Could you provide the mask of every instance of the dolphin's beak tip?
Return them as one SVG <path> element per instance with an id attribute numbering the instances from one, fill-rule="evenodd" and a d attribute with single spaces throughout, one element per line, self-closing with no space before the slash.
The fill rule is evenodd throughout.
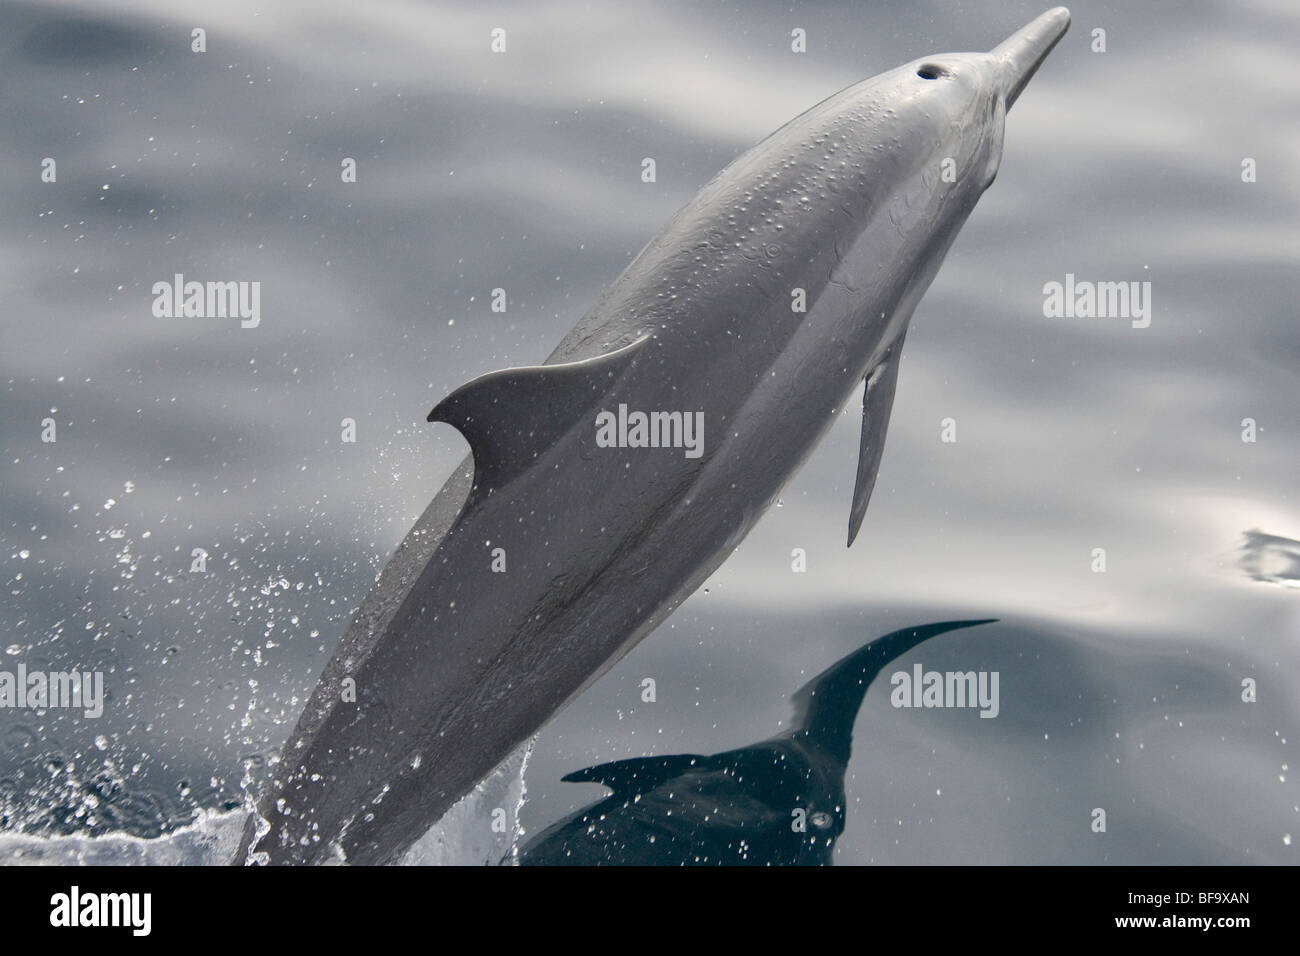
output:
<path id="1" fill-rule="evenodd" d="M 1071 21 L 1069 10 L 1062 5 L 1047 11 L 1014 33 L 991 51 L 990 55 L 999 62 L 1006 107 L 1010 108 L 1046 57 L 1069 28 Z"/>
<path id="2" fill-rule="evenodd" d="M 1057 31 L 1057 38 L 1069 29 L 1072 21 L 1069 9 L 1062 5 L 1047 10 L 1033 21 L 1030 25 L 1040 24 L 1045 28 Z"/>

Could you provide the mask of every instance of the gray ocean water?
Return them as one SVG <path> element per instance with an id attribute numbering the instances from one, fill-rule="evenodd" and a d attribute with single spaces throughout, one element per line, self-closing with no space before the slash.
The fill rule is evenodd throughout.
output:
<path id="1" fill-rule="evenodd" d="M 540 362 L 671 214 L 732 158 L 798 113 L 844 86 L 930 52 L 989 48 L 1047 6 L 1037 2 L 470 4 L 131 0 L 0 3 L 0 284 L 6 299 L 0 327 L 0 670 L 101 671 L 104 713 L 0 708 L 0 860 L 221 862 L 249 794 L 264 778 L 363 593 L 467 447 L 455 431 L 423 420 L 445 393 L 487 370 Z M 1297 264 L 1300 9 L 1291 1 L 1080 3 L 1070 31 L 1008 116 L 1003 167 L 954 246 L 911 324 L 880 478 L 858 543 L 844 548 L 860 423 L 855 399 L 764 520 L 701 591 L 544 730 L 471 810 L 445 821 L 422 860 L 491 858 L 605 792 L 559 778 L 582 767 L 641 754 L 713 753 L 765 739 L 789 724 L 791 694 L 813 674 L 878 634 L 935 620 L 997 618 L 999 623 L 939 636 L 900 660 L 899 667 L 999 673 L 1000 711 L 894 708 L 883 680 L 868 695 L 857 721 L 837 863 L 1294 863 L 1300 828 L 1300 548 Z M 261 282 L 260 322 L 154 316 L 152 286 L 175 276 Z M 1149 283 L 1149 320 L 1044 316 L 1045 283 L 1078 280 Z M 507 809 L 508 833 L 485 829 L 495 806 Z M 506 29 L 506 53 L 489 49 L 495 27 Z M 791 51 L 793 29 L 806 31 L 807 53 Z M 642 182 L 643 158 L 656 159 L 656 182 Z M 206 52 L 191 51 L 193 28 L 206 30 Z"/>

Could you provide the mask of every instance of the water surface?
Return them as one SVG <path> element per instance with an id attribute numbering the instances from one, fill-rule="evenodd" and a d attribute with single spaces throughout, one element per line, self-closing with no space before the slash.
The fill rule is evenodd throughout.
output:
<path id="1" fill-rule="evenodd" d="M 64 712 L 0 711 L 0 851 L 6 859 L 221 860 L 250 788 L 263 779 L 353 611 L 398 541 L 466 450 L 458 434 L 423 417 L 448 390 L 487 370 L 539 362 L 676 208 L 737 154 L 807 107 L 850 83 L 930 52 L 990 47 L 1042 10 L 1041 3 L 625 4 L 224 3 L 140 0 L 116 4 L 10 2 L 0 9 L 3 288 L 0 668 L 103 670 L 109 699 L 97 721 Z M 1008 116 L 1004 163 L 917 311 L 908 339 L 881 475 L 858 543 L 844 547 L 859 433 L 856 398 L 759 527 L 699 593 L 550 725 L 472 807 L 416 848 L 414 862 L 504 856 L 521 829 L 533 834 L 605 792 L 559 779 L 582 767 L 644 754 L 719 753 L 780 732 L 797 686 L 875 634 L 944 619 L 998 618 L 997 624 L 934 638 L 899 666 L 1000 672 L 1001 712 L 894 709 L 885 684 L 869 692 L 858 719 L 837 863 L 1293 863 L 1300 805 L 1292 768 L 1300 719 L 1296 377 L 1300 348 L 1295 299 L 1300 76 L 1283 68 L 1300 44 L 1300 12 L 1281 0 L 1239 3 L 1073 3 L 1074 26 Z M 262 323 L 153 317 L 151 287 L 175 275 L 262 282 Z M 1152 320 L 1044 318 L 1043 285 L 1078 279 L 1151 282 Z M 497 805 L 508 811 L 507 833 L 485 830 Z M 507 53 L 490 53 L 489 31 L 507 28 Z M 808 53 L 790 52 L 793 28 L 807 30 Z M 42 158 L 57 160 L 57 183 L 40 182 Z M 207 53 L 190 52 L 193 27 L 207 30 Z M 357 182 L 339 181 L 344 157 L 357 159 Z M 491 312 L 492 289 L 507 289 L 508 311 Z M 645 156 L 657 159 L 657 182 L 640 181 Z M 193 548 L 208 552 L 205 574 L 191 572 Z M 340 441 L 343 418 L 356 421 L 357 442 Z M 57 442 L 40 441 L 45 418 L 57 422 Z M 807 572 L 791 571 L 793 548 L 807 553 Z"/>

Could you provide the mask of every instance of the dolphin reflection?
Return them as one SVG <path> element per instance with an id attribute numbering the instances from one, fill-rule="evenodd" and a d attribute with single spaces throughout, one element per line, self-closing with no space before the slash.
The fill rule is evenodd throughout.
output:
<path id="1" fill-rule="evenodd" d="M 750 746 L 713 755 L 686 754 L 633 758 L 579 770 L 562 777 L 565 782 L 599 782 L 613 791 L 607 797 L 546 828 L 519 849 L 518 862 L 524 865 L 693 865 L 830 865 L 834 844 L 845 825 L 844 777 L 851 753 L 852 729 L 869 686 L 887 664 L 931 637 L 950 631 L 992 622 L 992 619 L 941 622 L 901 629 L 880 637 L 834 663 L 795 693 L 792 729 Z"/>

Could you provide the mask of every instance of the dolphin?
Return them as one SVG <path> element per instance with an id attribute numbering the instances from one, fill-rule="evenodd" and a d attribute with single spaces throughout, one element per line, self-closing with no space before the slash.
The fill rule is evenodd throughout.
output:
<path id="1" fill-rule="evenodd" d="M 845 89 L 800 115 L 731 163 L 677 213 L 541 365 L 487 373 L 450 393 L 427 417 L 458 428 L 471 450 L 403 540 L 355 615 L 290 736 L 246 828 L 234 863 L 393 863 L 458 799 L 667 617 L 740 543 L 865 379 L 861 444 L 849 521 L 849 544 L 860 529 L 879 466 L 907 324 L 957 233 L 999 168 L 1005 113 L 1070 24 L 1067 10 L 1056 7 L 987 53 L 928 56 Z"/>
<path id="2" fill-rule="evenodd" d="M 990 623 L 991 619 L 936 623 L 890 632 L 842 658 L 795 692 L 793 729 L 758 744 L 709 756 L 690 754 L 634 758 L 583 769 L 564 776 L 564 782 L 601 782 L 612 794 L 545 829 L 521 847 L 516 860 L 522 865 L 726 865 L 830 865 L 835 842 L 845 825 L 844 778 L 850 756 L 853 725 L 870 684 L 887 664 L 927 639 L 952 630 Z"/>

